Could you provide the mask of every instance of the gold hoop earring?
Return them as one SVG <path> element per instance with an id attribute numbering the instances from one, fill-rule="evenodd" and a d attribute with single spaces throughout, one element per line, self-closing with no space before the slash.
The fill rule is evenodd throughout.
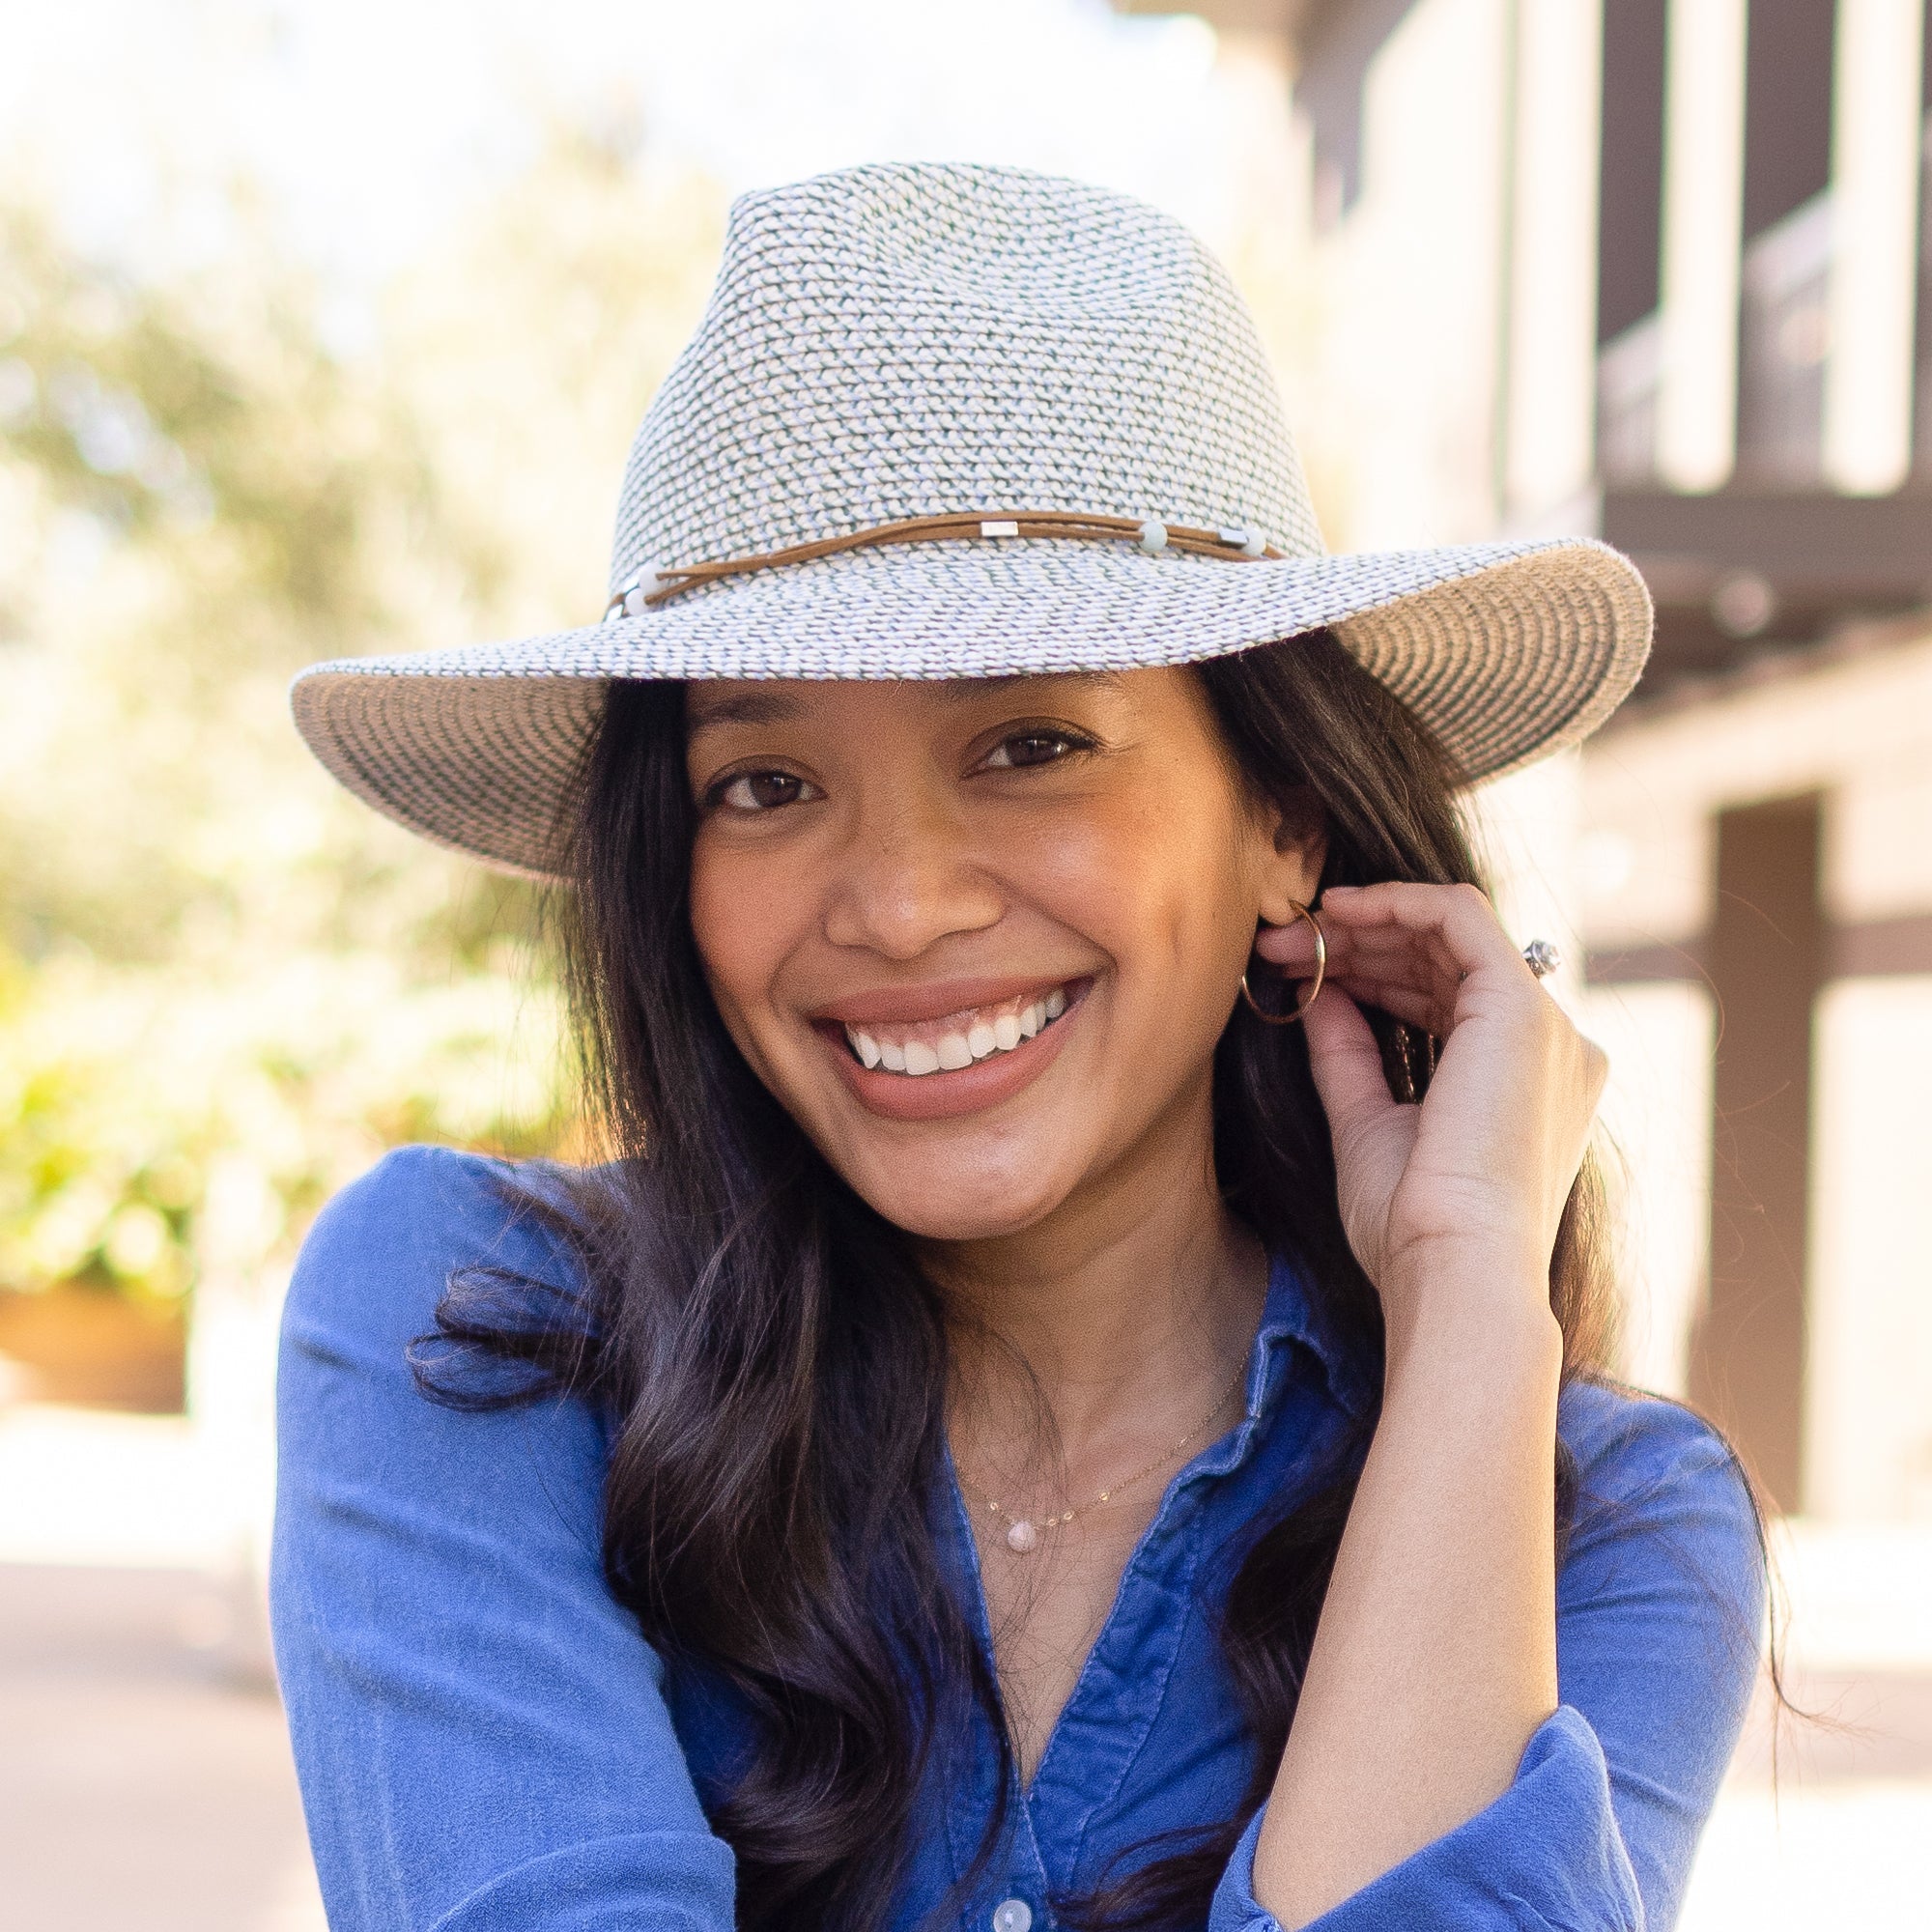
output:
<path id="1" fill-rule="evenodd" d="M 1254 1000 L 1245 971 L 1239 979 L 1239 992 L 1251 1010 L 1264 1023 L 1275 1026 L 1293 1025 L 1302 1020 L 1320 993 L 1325 979 L 1327 952 L 1325 936 L 1317 914 L 1300 902 L 1290 901 L 1293 919 L 1306 922 L 1314 935 L 1316 948 L 1314 974 L 1306 994 L 1298 999 L 1293 1010 L 1285 1013 L 1271 1013 Z"/>

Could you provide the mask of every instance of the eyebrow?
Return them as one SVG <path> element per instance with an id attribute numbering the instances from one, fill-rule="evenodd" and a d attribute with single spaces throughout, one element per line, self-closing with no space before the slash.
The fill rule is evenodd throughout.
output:
<path id="1" fill-rule="evenodd" d="M 690 706 L 687 713 L 687 732 L 692 735 L 705 729 L 732 724 L 766 724 L 792 722 L 802 709 L 798 699 L 776 691 L 752 691 Z"/>
<path id="2" fill-rule="evenodd" d="M 939 685 L 940 694 L 949 700 L 965 701 L 975 697 L 1004 696 L 1017 689 L 1048 683 L 1078 682 L 1117 691 L 1123 681 L 1118 670 L 1092 670 L 1015 674 L 944 680 Z"/>
<path id="3" fill-rule="evenodd" d="M 729 724 L 767 725 L 794 722 L 805 708 L 797 697 L 776 690 L 752 690 L 693 704 L 686 715 L 688 735 Z M 1122 674 L 1111 669 L 971 677 L 928 681 L 938 696 L 951 703 L 1004 695 L 1017 689 L 1051 682 L 1079 681 L 1117 691 L 1122 682 Z"/>

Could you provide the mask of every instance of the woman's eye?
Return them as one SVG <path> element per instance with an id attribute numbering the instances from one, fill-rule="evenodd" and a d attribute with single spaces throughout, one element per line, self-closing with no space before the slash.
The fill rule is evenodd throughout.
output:
<path id="1" fill-rule="evenodd" d="M 763 811 L 793 804 L 817 795 L 816 788 L 795 775 L 781 770 L 739 773 L 721 782 L 711 793 L 712 803 L 733 810 L 747 811 Z"/>
<path id="2" fill-rule="evenodd" d="M 1052 763 L 1084 747 L 1084 742 L 1065 732 L 1029 731 L 1015 734 L 1001 741 L 986 757 L 985 765 L 996 768 L 1021 768 Z"/>

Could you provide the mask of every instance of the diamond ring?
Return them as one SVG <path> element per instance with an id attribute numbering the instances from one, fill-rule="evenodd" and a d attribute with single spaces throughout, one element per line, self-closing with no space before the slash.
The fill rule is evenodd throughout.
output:
<path id="1" fill-rule="evenodd" d="M 1539 980 L 1545 979 L 1559 969 L 1562 963 L 1562 953 L 1554 943 L 1544 939 L 1534 939 L 1522 948 L 1521 956 L 1531 972 Z"/>

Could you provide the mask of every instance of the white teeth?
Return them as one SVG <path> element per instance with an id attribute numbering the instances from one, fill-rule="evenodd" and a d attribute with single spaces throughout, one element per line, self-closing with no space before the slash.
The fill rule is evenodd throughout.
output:
<path id="1" fill-rule="evenodd" d="M 997 1052 L 1012 1050 L 1067 1010 L 1066 989 L 1060 985 L 1015 1011 L 1009 1009 L 989 1019 L 976 1017 L 964 1031 L 945 1034 L 936 1043 L 910 1039 L 900 1044 L 848 1024 L 843 1030 L 852 1051 L 867 1069 L 883 1065 L 887 1070 L 918 1077 L 940 1070 L 960 1070 Z"/>

